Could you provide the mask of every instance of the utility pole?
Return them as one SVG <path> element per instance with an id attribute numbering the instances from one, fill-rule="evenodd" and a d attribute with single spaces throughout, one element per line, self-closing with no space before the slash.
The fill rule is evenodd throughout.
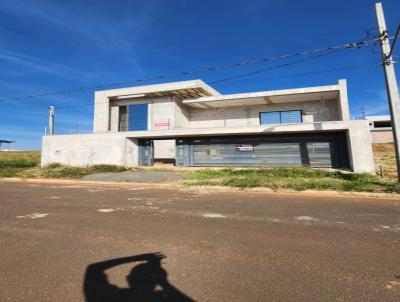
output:
<path id="1" fill-rule="evenodd" d="M 389 35 L 387 31 L 385 18 L 383 11 L 382 3 L 376 3 L 375 6 L 377 20 L 379 31 L 384 71 L 385 75 L 386 85 L 389 104 L 394 141 L 396 156 L 397 170 L 398 180 L 400 183 L 400 101 L 398 87 L 395 72 L 394 65 L 390 43 Z M 398 37 L 396 35 L 395 39 Z"/>
<path id="2" fill-rule="evenodd" d="M 49 112 L 48 129 L 48 134 L 50 135 L 54 135 L 54 120 L 55 110 L 54 106 L 49 106 Z"/>

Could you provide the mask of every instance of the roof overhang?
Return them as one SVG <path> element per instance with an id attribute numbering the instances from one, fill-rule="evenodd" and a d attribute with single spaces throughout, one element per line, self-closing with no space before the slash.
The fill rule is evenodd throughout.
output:
<path id="1" fill-rule="evenodd" d="M 338 99 L 340 92 L 340 87 L 337 85 L 331 85 L 329 86 L 324 86 L 304 88 L 270 91 L 224 95 L 212 96 L 195 99 L 183 100 L 184 104 L 194 108 L 199 108 L 201 109 L 240 106 L 274 104 L 312 101 Z"/>
<path id="2" fill-rule="evenodd" d="M 145 97 L 177 96 L 183 99 L 190 99 L 203 97 L 216 96 L 220 95 L 220 93 L 208 85 L 204 82 L 200 80 L 194 80 L 190 81 L 186 81 L 149 85 L 132 87 L 108 90 L 100 91 L 96 93 L 100 93 L 113 100 L 117 100 L 134 98 Z"/>

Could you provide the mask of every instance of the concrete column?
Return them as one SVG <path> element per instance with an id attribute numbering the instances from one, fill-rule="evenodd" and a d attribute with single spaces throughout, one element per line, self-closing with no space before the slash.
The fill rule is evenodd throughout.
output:
<path id="1" fill-rule="evenodd" d="M 109 98 L 104 94 L 105 93 L 101 91 L 99 92 L 95 92 L 94 116 L 93 131 L 96 132 L 105 132 L 109 131 L 110 123 L 110 106 L 109 102 L 110 102 Z"/>
<path id="2" fill-rule="evenodd" d="M 357 123 L 353 123 L 349 128 L 348 133 L 348 143 L 350 162 L 353 171 L 357 173 L 375 173 L 375 169 L 373 152 L 372 148 L 371 139 L 368 121 L 357 121 Z"/>
<path id="3" fill-rule="evenodd" d="M 109 121 L 110 127 L 110 131 L 113 132 L 118 132 L 119 126 L 119 106 L 111 106 L 110 109 L 110 123 Z"/>
<path id="4" fill-rule="evenodd" d="M 348 101 L 347 87 L 347 83 L 345 79 L 342 79 L 338 81 L 339 91 L 340 91 L 339 96 L 339 111 L 341 120 L 350 120 L 350 115 Z"/>

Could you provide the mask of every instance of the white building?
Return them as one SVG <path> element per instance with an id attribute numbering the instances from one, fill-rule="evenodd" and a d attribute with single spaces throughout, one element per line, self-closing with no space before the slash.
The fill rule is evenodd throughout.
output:
<path id="1" fill-rule="evenodd" d="M 57 135 L 43 137 L 42 164 L 58 163 L 74 166 L 88 166 L 98 164 L 110 164 L 127 166 L 152 165 L 154 161 L 173 161 L 179 166 L 263 166 L 267 167 L 287 165 L 350 169 L 356 172 L 374 172 L 374 165 L 368 121 L 362 120 L 352 121 L 349 116 L 346 81 L 341 80 L 335 85 L 294 89 L 223 95 L 200 80 L 187 81 L 99 91 L 95 92 L 94 115 L 94 132 L 89 134 Z"/>

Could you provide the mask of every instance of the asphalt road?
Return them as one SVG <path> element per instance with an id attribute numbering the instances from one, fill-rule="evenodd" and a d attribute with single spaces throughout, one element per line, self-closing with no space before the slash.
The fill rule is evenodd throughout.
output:
<path id="1" fill-rule="evenodd" d="M 349 197 L 330 197 L 323 194 L 308 195 L 243 192 L 214 192 L 205 189 L 195 190 L 168 188 L 153 188 L 144 185 L 108 186 L 101 184 L 88 185 L 79 183 L 55 184 L 20 182 L 0 182 L 0 301 L 294 301 L 400 301 L 400 200 L 385 200 Z"/>

